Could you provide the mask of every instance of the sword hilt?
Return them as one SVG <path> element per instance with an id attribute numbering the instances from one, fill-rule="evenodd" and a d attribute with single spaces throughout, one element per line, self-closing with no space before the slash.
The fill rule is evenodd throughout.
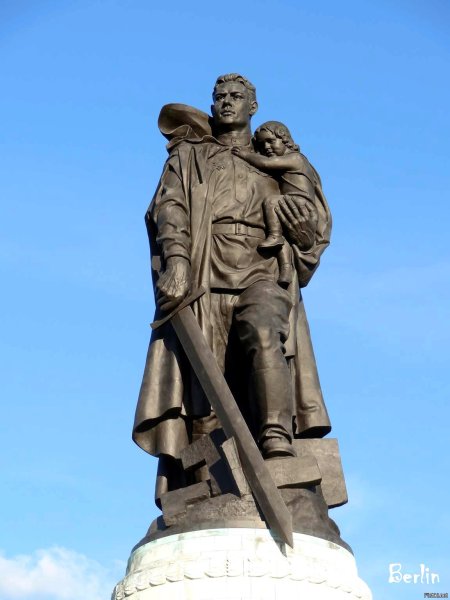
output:
<path id="1" fill-rule="evenodd" d="M 205 287 L 201 286 L 190 294 L 176 307 L 166 316 L 158 320 L 156 320 L 150 325 L 153 330 L 157 329 L 165 323 L 171 320 L 174 315 L 187 306 L 188 306 L 205 294 L 206 292 Z"/>

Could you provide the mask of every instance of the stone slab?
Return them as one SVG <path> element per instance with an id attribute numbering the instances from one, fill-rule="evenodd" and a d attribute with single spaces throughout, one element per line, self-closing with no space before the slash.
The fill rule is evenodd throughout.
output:
<path id="1" fill-rule="evenodd" d="M 200 482 L 187 487 L 165 493 L 160 497 L 164 521 L 167 526 L 173 525 L 179 522 L 187 513 L 188 506 L 206 499 L 210 497 L 210 489 L 207 482 Z"/>
<path id="2" fill-rule="evenodd" d="M 348 497 L 342 467 L 338 444 L 338 440 L 334 438 L 325 438 L 321 439 L 297 439 L 292 442 L 299 458 L 313 455 L 316 459 L 322 476 L 321 488 L 326 502 L 329 508 L 338 507 L 348 502 Z"/>
<path id="3" fill-rule="evenodd" d="M 180 455 L 183 467 L 186 471 L 197 471 L 197 474 L 201 480 L 209 479 L 211 486 L 211 495 L 216 496 L 233 490 L 233 481 L 227 468 L 226 461 L 222 458 L 221 447 L 226 438 L 222 430 L 216 430 L 211 433 L 202 437 L 183 449 Z"/>
<path id="4" fill-rule="evenodd" d="M 296 488 L 308 485 L 316 485 L 320 483 L 322 478 L 320 470 L 317 461 L 313 455 L 307 455 L 299 457 L 292 457 L 274 458 L 265 461 L 274 480 L 278 488 Z"/>
<path id="5" fill-rule="evenodd" d="M 251 489 L 243 471 L 239 457 L 237 446 L 234 438 L 230 438 L 223 443 L 221 447 L 224 455 L 227 466 L 234 481 L 238 492 L 241 498 L 251 495 Z"/>

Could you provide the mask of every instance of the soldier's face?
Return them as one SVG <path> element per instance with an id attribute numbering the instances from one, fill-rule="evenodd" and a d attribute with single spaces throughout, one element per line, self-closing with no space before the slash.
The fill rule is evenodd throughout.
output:
<path id="1" fill-rule="evenodd" d="M 211 108 L 215 124 L 222 126 L 227 126 L 231 129 L 234 127 L 244 126 L 248 124 L 251 116 L 256 110 L 257 107 L 256 102 L 250 102 L 249 94 L 245 86 L 238 82 L 225 82 L 216 87 L 214 98 L 214 103 Z"/>

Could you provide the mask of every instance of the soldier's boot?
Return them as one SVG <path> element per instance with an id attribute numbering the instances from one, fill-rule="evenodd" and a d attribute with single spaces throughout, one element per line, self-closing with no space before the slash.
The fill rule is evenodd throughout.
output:
<path id="1" fill-rule="evenodd" d="M 252 398 L 255 405 L 258 434 L 257 441 L 264 458 L 287 456 L 296 456 L 292 443 L 292 389 L 290 373 L 287 364 L 285 368 L 274 368 L 262 369 L 253 371 L 251 380 Z"/>

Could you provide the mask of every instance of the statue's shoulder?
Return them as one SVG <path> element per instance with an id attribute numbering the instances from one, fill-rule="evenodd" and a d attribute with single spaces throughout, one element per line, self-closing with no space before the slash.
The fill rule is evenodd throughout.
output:
<path id="1" fill-rule="evenodd" d="M 172 156 L 177 156 L 185 154 L 186 152 L 190 152 L 192 145 L 188 140 L 183 139 L 181 140 L 175 140 L 169 143 L 166 147 L 169 154 L 169 158 Z"/>
<path id="2" fill-rule="evenodd" d="M 301 167 L 303 174 L 315 185 L 321 186 L 321 180 L 319 175 L 317 171 L 304 154 L 299 153 L 300 159 L 299 163 Z"/>
<path id="3" fill-rule="evenodd" d="M 174 140 L 193 139 L 199 139 L 212 134 L 211 125 L 211 117 L 202 111 L 188 105 L 171 103 L 163 106 L 160 112 L 158 120 L 158 127 L 163 136 L 170 142 Z"/>
<path id="4" fill-rule="evenodd" d="M 203 146 L 203 138 L 207 138 L 212 135 L 211 122 L 211 117 L 202 111 L 191 106 L 182 104 L 172 104 L 163 105 L 158 120 L 158 127 L 163 136 L 169 141 L 166 147 L 169 154 L 169 160 L 174 160 L 173 157 L 179 157 L 182 163 L 185 157 L 188 157 L 193 147 Z"/>
<path id="5" fill-rule="evenodd" d="M 188 164 L 192 153 L 195 153 L 197 157 L 202 156 L 206 143 L 202 142 L 202 140 L 194 139 L 195 140 L 187 139 L 174 141 L 166 146 L 169 155 L 167 161 L 179 164 L 183 168 Z"/>
<path id="6" fill-rule="evenodd" d="M 313 169 L 308 159 L 305 155 L 300 152 L 297 153 L 298 159 L 298 164 L 306 171 Z"/>

